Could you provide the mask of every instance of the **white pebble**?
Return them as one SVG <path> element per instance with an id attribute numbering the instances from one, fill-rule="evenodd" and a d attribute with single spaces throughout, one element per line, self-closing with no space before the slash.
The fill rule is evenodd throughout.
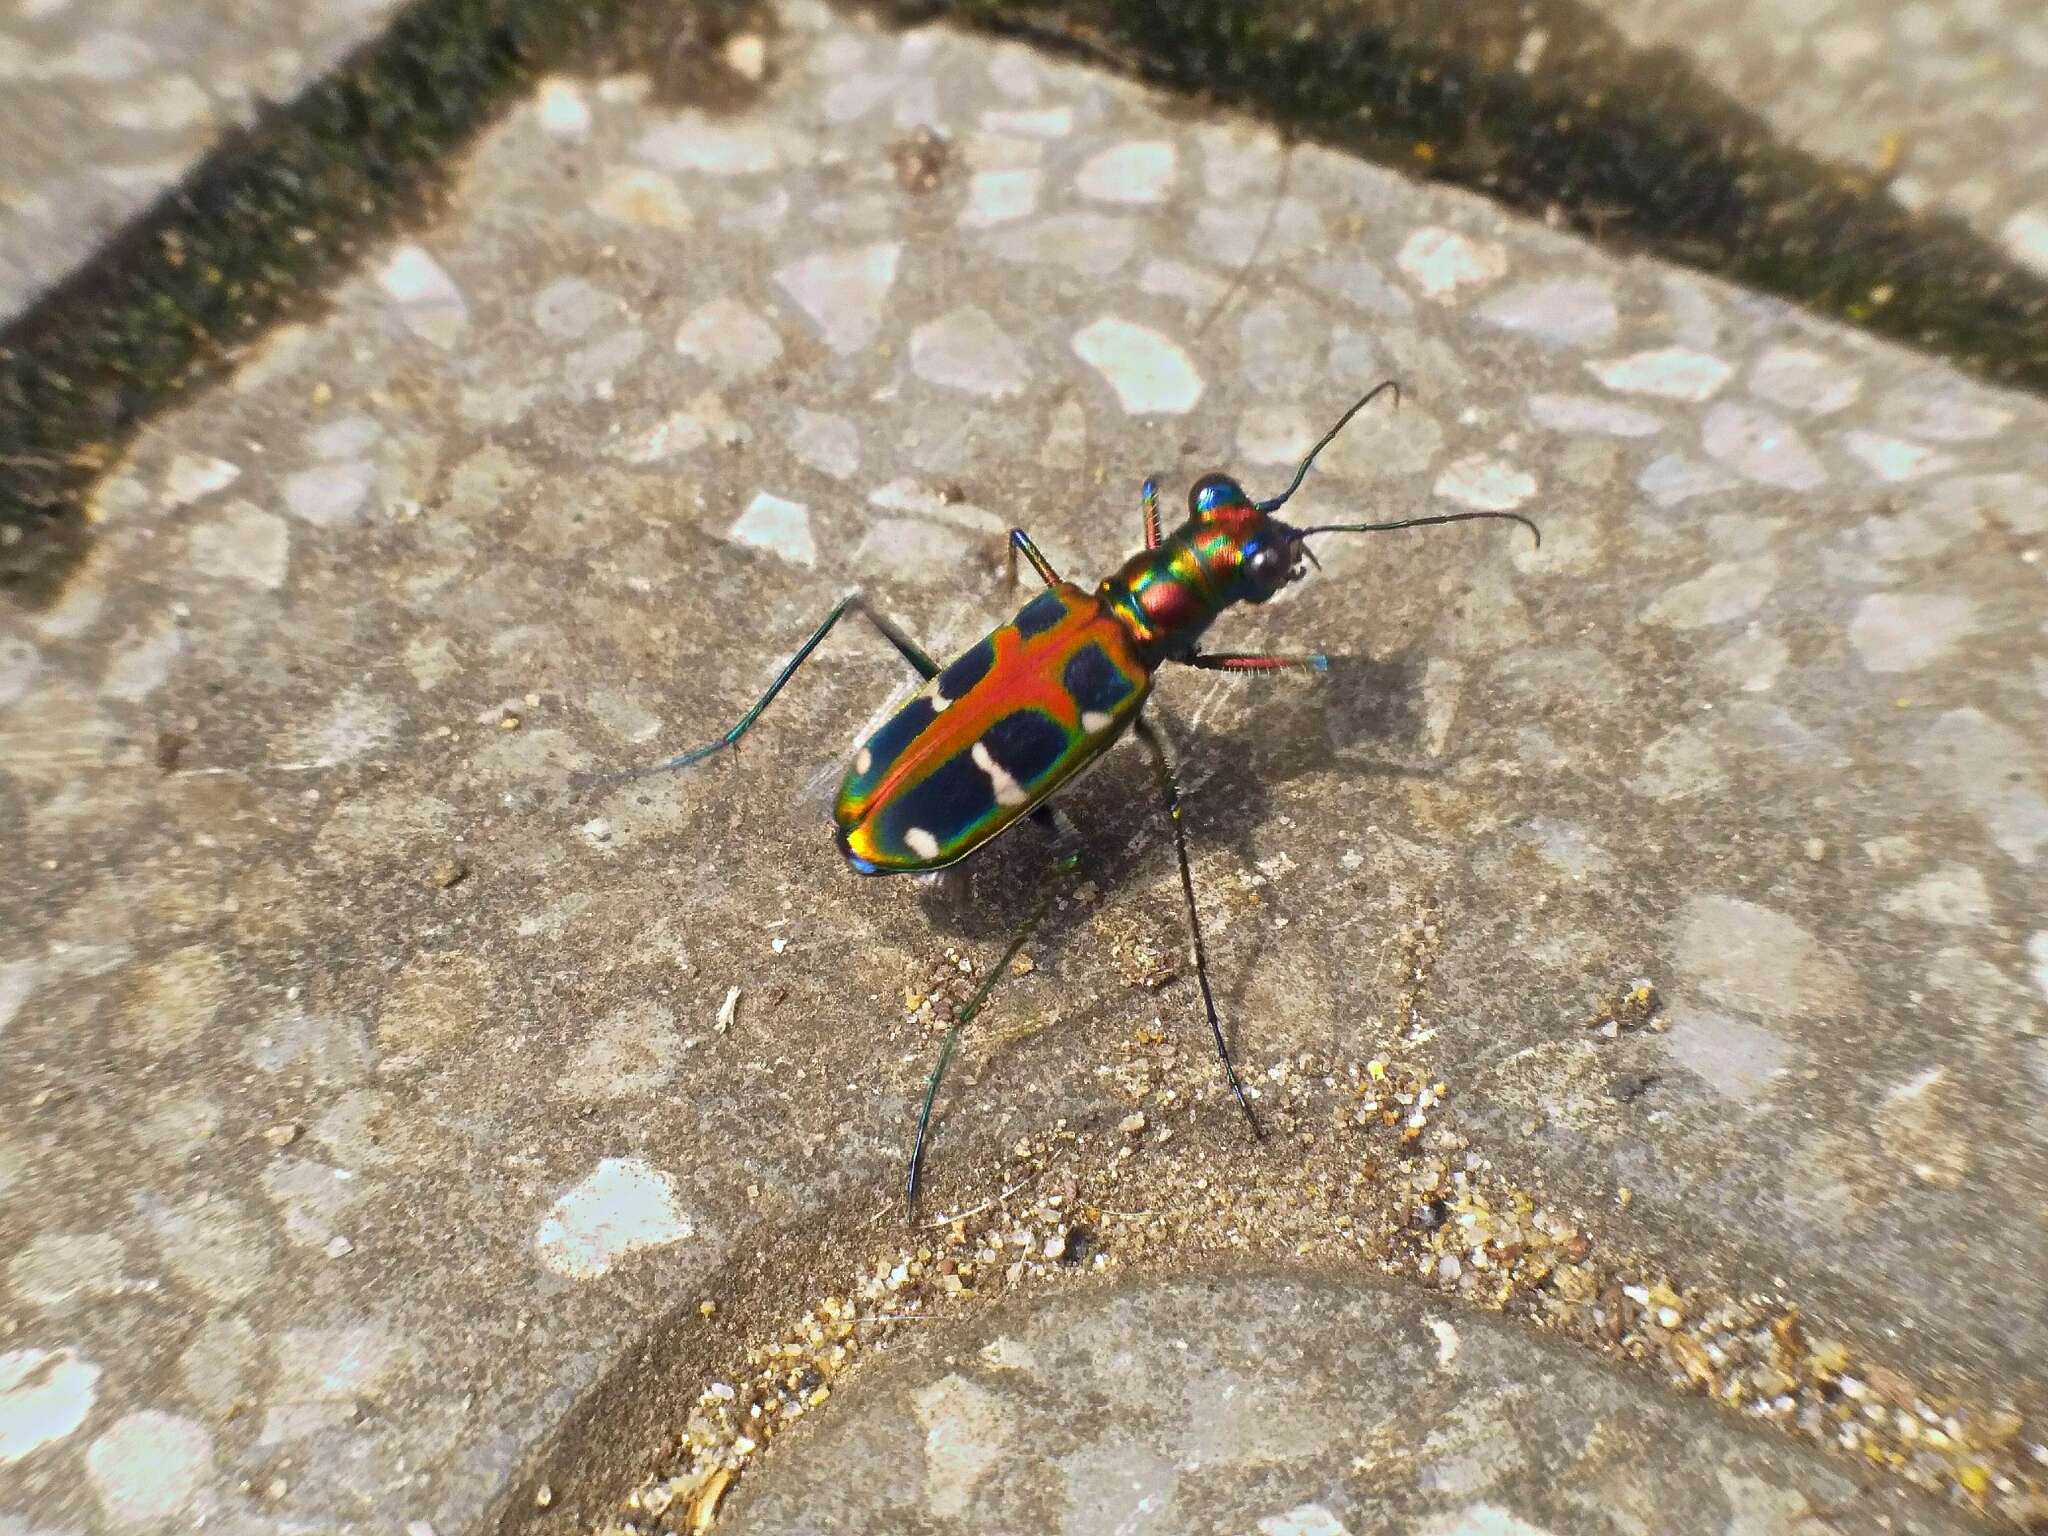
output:
<path id="1" fill-rule="evenodd" d="M 576 139 L 583 137 L 589 130 L 592 120 L 591 110 L 578 86 L 570 81 L 558 78 L 545 81 L 538 92 L 536 107 L 538 120 L 543 131 L 557 138 Z"/>
<path id="2" fill-rule="evenodd" d="M 1439 227 L 1427 227 L 1411 234 L 1396 257 L 1400 267 L 1428 298 L 1448 303 L 1465 290 L 1489 285 L 1505 275 L 1507 264 L 1505 248 L 1495 242 L 1477 242 L 1457 232 Z"/>
<path id="3" fill-rule="evenodd" d="M 772 368 L 783 355 L 782 341 L 768 322 L 748 306 L 727 295 L 702 305 L 681 323 L 674 341 L 675 350 L 728 379 L 754 378 Z"/>
<path id="4" fill-rule="evenodd" d="M 1573 434 L 1591 433 L 1631 438 L 1653 435 L 1665 425 L 1660 418 L 1635 408 L 1590 396 L 1545 393 L 1532 396 L 1529 402 L 1530 417 L 1538 424 L 1554 431 Z"/>
<path id="5" fill-rule="evenodd" d="M 894 242 L 819 253 L 777 270 L 773 278 L 817 328 L 829 348 L 842 354 L 857 351 L 869 345 L 880 331 L 886 302 L 896 280 L 902 247 Z"/>
<path id="6" fill-rule="evenodd" d="M 2005 223 L 2000 232 L 2001 241 L 2015 259 L 2041 276 L 2048 277 L 2048 212 L 2040 209 L 2026 209 L 2016 213 Z"/>
<path id="7" fill-rule="evenodd" d="M 178 508 L 191 504 L 232 484 L 242 474 L 239 466 L 218 458 L 181 452 L 173 460 L 164 477 L 162 495 L 167 508 Z"/>
<path id="8" fill-rule="evenodd" d="M 1031 376 L 1019 345 L 981 308 L 966 305 L 916 328 L 910 338 L 911 369 L 928 382 L 993 399 L 1000 399 L 1022 393 Z"/>
<path id="9" fill-rule="evenodd" d="M 727 536 L 736 543 L 773 553 L 790 562 L 815 568 L 817 555 L 806 506 L 762 491 L 756 495 L 742 514 L 731 526 Z"/>
<path id="10" fill-rule="evenodd" d="M 684 1240 L 694 1235 L 694 1225 L 679 1206 L 672 1178 L 639 1158 L 605 1158 L 590 1175 L 558 1199 L 535 1233 L 540 1262 L 555 1273 L 580 1281 L 600 1278 L 631 1252 Z"/>
<path id="11" fill-rule="evenodd" d="M 1126 414 L 1182 414 L 1193 408 L 1203 394 L 1203 382 L 1187 354 L 1169 338 L 1145 326 L 1105 315 L 1076 334 L 1071 345 L 1078 356 L 1108 379 Z"/>
<path id="12" fill-rule="evenodd" d="M 1094 200 L 1131 204 L 1152 204 L 1164 201 L 1170 192 L 1177 172 L 1176 150 L 1169 140 L 1127 142 L 1099 152 L 1082 165 L 1075 183 L 1080 195 Z"/>
<path id="13" fill-rule="evenodd" d="M 1447 466 L 1435 483 L 1434 494 L 1478 510 L 1503 511 L 1519 507 L 1535 495 L 1538 487 L 1534 477 L 1497 458 L 1478 454 L 1462 458 Z"/>
<path id="14" fill-rule="evenodd" d="M 1897 483 L 1947 471 L 1955 466 L 1955 458 L 1944 452 L 1888 435 L 1862 431 L 1844 433 L 1842 441 L 1848 452 L 1886 482 Z"/>
<path id="15" fill-rule="evenodd" d="M 1680 346 L 1636 352 L 1627 356 L 1589 362 L 1586 366 L 1608 387 L 1619 392 L 1655 395 L 1662 398 L 1699 402 L 1712 397 L 1725 383 L 1732 372 L 1730 365 L 1715 356 Z"/>
<path id="16" fill-rule="evenodd" d="M 1826 482 L 1827 476 L 1815 454 L 1796 428 L 1759 408 L 1736 402 L 1721 402 L 1709 411 L 1702 425 L 1702 443 L 1709 455 L 1751 480 L 1795 490 L 1814 490 Z"/>
<path id="17" fill-rule="evenodd" d="M 1813 416 L 1832 414 L 1851 404 L 1862 391 L 1862 378 L 1844 366 L 1810 349 L 1783 346 L 1770 349 L 1755 364 L 1748 379 L 1751 393 L 1774 404 Z"/>
<path id="18" fill-rule="evenodd" d="M 1003 169 L 978 172 L 970 178 L 967 203 L 958 220 L 962 228 L 984 228 L 1030 215 L 1037 209 L 1043 173 L 1036 169 Z"/>

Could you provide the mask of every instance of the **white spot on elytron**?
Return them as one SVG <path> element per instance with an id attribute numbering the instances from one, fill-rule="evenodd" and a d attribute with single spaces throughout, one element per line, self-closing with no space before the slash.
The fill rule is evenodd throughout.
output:
<path id="1" fill-rule="evenodd" d="M 681 323 L 674 341 L 675 350 L 729 379 L 752 378 L 770 369 L 782 355 L 782 343 L 773 328 L 755 311 L 727 295 L 702 305 Z"/>
<path id="2" fill-rule="evenodd" d="M 1975 626 L 1976 604 L 1968 597 L 1950 594 L 1878 593 L 1864 598 L 1849 626 L 1849 638 L 1867 671 L 1893 673 L 1916 670 L 1943 656 Z"/>
<path id="3" fill-rule="evenodd" d="M 1071 106 L 1059 106 L 1051 108 L 1020 110 L 993 110 L 982 113 L 981 125 L 987 132 L 1002 134 L 1016 134 L 1034 138 L 1062 138 L 1072 133 L 1074 119 Z"/>
<path id="4" fill-rule="evenodd" d="M 2026 209 L 2014 214 L 2001 229 L 2000 239 L 2014 258 L 2040 275 L 2048 278 L 2048 210 Z"/>
<path id="5" fill-rule="evenodd" d="M 916 827 L 905 829 L 903 836 L 905 844 L 921 858 L 929 860 L 936 857 L 939 849 L 938 841 L 927 829 Z"/>
<path id="6" fill-rule="evenodd" d="M 728 537 L 738 543 L 773 553 L 793 563 L 815 568 L 816 550 L 806 506 L 765 492 L 757 494 L 728 531 Z"/>
<path id="7" fill-rule="evenodd" d="M 1483 455 L 1472 455 L 1454 462 L 1441 473 L 1433 488 L 1436 495 L 1479 510 L 1504 511 L 1518 507 L 1535 495 L 1538 484 L 1533 476 L 1502 461 Z"/>
<path id="8" fill-rule="evenodd" d="M 911 335 L 910 356 L 913 371 L 928 382 L 996 400 L 1021 393 L 1029 381 L 1030 371 L 1018 344 L 981 308 L 966 305 L 916 328 Z"/>
<path id="9" fill-rule="evenodd" d="M 817 328 L 827 346 L 836 352 L 850 353 L 868 346 L 880 331 L 885 304 L 896 278 L 902 247 L 898 243 L 882 243 L 863 247 L 823 252 L 777 270 L 773 278 Z"/>
<path id="10" fill-rule="evenodd" d="M 1710 409 L 1702 426 L 1702 442 L 1708 454 L 1753 481 L 1796 490 L 1813 490 L 1825 483 L 1827 477 L 1817 457 L 1797 429 L 1769 413 L 1745 404 L 1724 401 Z"/>
<path id="11" fill-rule="evenodd" d="M 684 1240 L 694 1235 L 694 1225 L 679 1207 L 671 1176 L 638 1158 L 609 1158 L 601 1160 L 593 1172 L 558 1200 L 538 1228 L 536 1244 L 541 1262 L 549 1269 L 570 1279 L 598 1279 L 631 1252 Z"/>
<path id="12" fill-rule="evenodd" d="M 1647 394 L 1665 398 L 1698 402 L 1710 398 L 1723 386 L 1732 373 L 1731 366 L 1719 358 L 1687 348 L 1669 347 L 1638 352 L 1624 357 L 1590 362 L 1586 365 L 1608 388 L 1625 393 Z"/>
<path id="13" fill-rule="evenodd" d="M 94 1404 L 100 1368 L 65 1348 L 54 1351 L 29 1348 L 0 1353 L 0 1466 L 15 1463 L 42 1447 L 67 1437 L 83 1423 Z"/>
<path id="14" fill-rule="evenodd" d="M 984 743 L 978 741 L 972 746 L 970 755 L 977 766 L 989 777 L 997 803 L 1006 806 L 1017 806 L 1025 804 L 1029 797 L 1013 777 L 993 757 Z"/>
<path id="15" fill-rule="evenodd" d="M 1109 728 L 1114 718 L 1109 714 L 1098 711 L 1085 711 L 1081 717 L 1081 724 L 1084 731 L 1090 734 L 1097 734 Z"/>
<path id="16" fill-rule="evenodd" d="M 1888 435 L 1861 431 L 1853 431 L 1845 434 L 1842 440 L 1845 448 L 1882 480 L 1895 483 L 1919 478 L 1953 468 L 1956 460 L 1949 454 Z"/>
<path id="17" fill-rule="evenodd" d="M 1166 336 L 1137 324 L 1105 315 L 1076 334 L 1072 348 L 1082 360 L 1101 372 L 1116 392 L 1126 414 L 1180 414 L 1192 409 L 1202 396 L 1204 384 L 1187 354 Z"/>
<path id="18" fill-rule="evenodd" d="M 1150 204 L 1164 201 L 1173 184 L 1178 165 L 1174 145 L 1165 139 L 1121 144 L 1099 152 L 1082 165 L 1075 184 L 1082 196 L 1095 200 L 1131 204 Z"/>
<path id="19" fill-rule="evenodd" d="M 856 773 L 862 775 L 869 773 L 873 765 L 872 753 L 868 747 L 864 746 L 857 753 L 854 764 Z"/>
<path id="20" fill-rule="evenodd" d="M 126 1414 L 96 1440 L 86 1453 L 87 1474 L 104 1509 L 113 1520 L 124 1522 L 160 1522 L 190 1511 L 193 1500 L 211 1479 L 213 1470 L 212 1438 L 201 1425 L 189 1419 L 153 1410 Z"/>
<path id="21" fill-rule="evenodd" d="M 1037 209 L 1043 175 L 1038 169 L 1014 168 L 978 172 L 970 178 L 967 203 L 958 221 L 962 228 L 984 228 L 1028 216 Z"/>
<path id="22" fill-rule="evenodd" d="M 1561 433 L 1593 433 L 1632 438 L 1653 435 L 1665 425 L 1659 417 L 1632 407 L 1590 396 L 1559 394 L 1538 394 L 1531 397 L 1529 407 L 1531 418 L 1541 426 Z"/>
<path id="23" fill-rule="evenodd" d="M 1766 352 L 1753 367 L 1749 382 L 1750 391 L 1760 398 L 1783 407 L 1816 416 L 1831 414 L 1851 404 L 1862 391 L 1862 379 L 1843 365 L 1807 348 L 1777 347 Z"/>
<path id="24" fill-rule="evenodd" d="M 577 86 L 568 80 L 557 78 L 543 82 L 538 93 L 536 111 L 540 125 L 545 132 L 558 138 L 575 139 L 584 137 L 592 122 L 591 110 Z"/>
<path id="25" fill-rule="evenodd" d="M 944 693 L 939 678 L 935 677 L 928 686 L 927 693 L 934 714 L 940 714 L 946 711 L 955 700 Z"/>
<path id="26" fill-rule="evenodd" d="M 1455 299 L 1462 290 L 1489 285 L 1505 274 L 1507 265 L 1506 251 L 1496 242 L 1477 242 L 1457 232 L 1439 227 L 1429 227 L 1414 232 L 1403 245 L 1396 260 L 1401 269 L 1431 299 L 1447 303 Z"/>

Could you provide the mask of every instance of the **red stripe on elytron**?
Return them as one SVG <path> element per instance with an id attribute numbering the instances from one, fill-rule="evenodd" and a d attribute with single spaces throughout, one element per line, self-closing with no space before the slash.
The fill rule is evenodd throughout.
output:
<path id="1" fill-rule="evenodd" d="M 1114 662 L 1142 689 L 1144 673 L 1131 659 L 1128 634 L 1118 622 L 1099 612 L 1090 597 L 1086 611 L 1074 611 L 1052 629 L 1026 640 L 1009 624 L 991 634 L 996 659 L 989 672 L 965 697 L 950 704 L 905 751 L 861 808 L 863 820 L 872 807 L 912 788 L 940 764 L 970 750 L 996 721 L 1020 708 L 1038 708 L 1055 719 L 1071 735 L 1080 732 L 1080 710 L 1060 680 L 1066 661 L 1086 644 L 1101 640 Z"/>

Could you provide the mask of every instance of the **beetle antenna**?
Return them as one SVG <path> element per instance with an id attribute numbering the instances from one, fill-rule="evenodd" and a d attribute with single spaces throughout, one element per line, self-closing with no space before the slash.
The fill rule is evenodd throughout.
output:
<path id="1" fill-rule="evenodd" d="M 1342 415 L 1329 431 L 1311 449 L 1298 466 L 1291 482 L 1279 496 L 1254 504 L 1261 513 L 1270 513 L 1282 506 L 1301 485 L 1309 468 L 1322 450 L 1329 445 L 1355 415 L 1382 393 L 1392 392 L 1396 410 L 1400 400 L 1400 387 L 1397 381 L 1390 379 L 1377 384 L 1347 410 Z"/>
<path id="2" fill-rule="evenodd" d="M 1541 545 L 1541 531 L 1534 522 L 1520 514 L 1502 511 L 1472 511 L 1467 512 L 1401 519 L 1376 523 L 1325 525 L 1299 530 L 1299 537 L 1335 532 L 1362 532 L 1385 531 L 1486 519 L 1510 520 L 1519 523 L 1531 532 L 1539 549 Z"/>

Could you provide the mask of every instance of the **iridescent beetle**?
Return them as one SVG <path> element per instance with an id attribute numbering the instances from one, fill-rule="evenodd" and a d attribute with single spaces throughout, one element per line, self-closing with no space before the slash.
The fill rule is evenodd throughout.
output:
<path id="1" fill-rule="evenodd" d="M 1493 518 L 1517 521 L 1541 539 L 1537 525 L 1514 513 L 1478 511 L 1369 523 L 1292 527 L 1273 515 L 1298 489 L 1315 458 L 1366 403 L 1398 387 L 1389 380 L 1356 402 L 1302 460 L 1286 490 L 1269 500 L 1253 502 L 1233 478 L 1213 472 L 1194 483 L 1187 521 L 1162 535 L 1155 481 L 1146 480 L 1142 494 L 1145 547 L 1092 591 L 1062 579 L 1021 528 L 1010 531 L 1011 565 L 1021 553 L 1048 589 L 944 669 L 856 592 L 836 605 L 749 710 L 718 740 L 642 771 L 682 769 L 738 742 L 842 617 L 858 610 L 888 639 L 927 685 L 860 746 L 836 801 L 837 842 L 850 867 L 862 874 L 929 872 L 962 860 L 1027 815 L 1053 826 L 1047 799 L 1131 730 L 1147 750 L 1169 815 L 1204 1008 L 1226 1080 L 1255 1138 L 1260 1128 L 1232 1063 L 1211 989 L 1174 772 L 1157 730 L 1141 715 L 1157 668 L 1168 662 L 1228 672 L 1327 671 L 1326 656 L 1213 654 L 1197 648 L 1214 619 L 1238 602 L 1261 603 L 1304 574 L 1308 538 L 1325 533 L 1382 531 Z M 950 1028 L 924 1094 L 906 1178 L 906 1204 L 914 1207 L 934 1099 L 955 1043 L 1050 908 L 1055 886 L 1051 882 Z M 1080 854 L 1068 848 L 1055 858 L 1055 875 L 1077 869 Z"/>

